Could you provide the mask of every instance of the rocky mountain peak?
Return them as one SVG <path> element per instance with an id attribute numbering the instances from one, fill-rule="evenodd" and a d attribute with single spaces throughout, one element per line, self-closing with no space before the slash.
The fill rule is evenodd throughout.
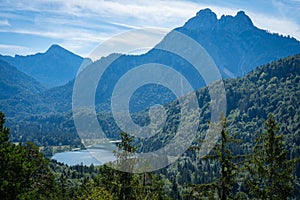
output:
<path id="1" fill-rule="evenodd" d="M 246 15 L 244 11 L 240 11 L 234 16 L 227 16 L 223 15 L 219 21 L 219 25 L 218 28 L 221 29 L 227 29 L 234 31 L 241 31 L 250 29 L 254 27 L 254 26 L 249 16 Z"/>
<path id="2" fill-rule="evenodd" d="M 61 52 L 68 53 L 66 52 L 72 53 L 62 47 L 56 44 L 52 44 L 54 45 L 51 45 L 49 49 L 44 53 L 47 54 L 52 54 L 63 53 Z"/>
<path id="3" fill-rule="evenodd" d="M 184 27 L 190 30 L 199 29 L 204 30 L 208 30 L 215 26 L 218 20 L 217 17 L 217 15 L 209 9 L 208 8 L 206 9 L 200 10 L 196 15 L 196 16 L 192 18 L 185 23 Z"/>
<path id="4" fill-rule="evenodd" d="M 206 30 L 210 31 L 208 30 L 218 29 L 222 30 L 222 29 L 234 31 L 241 31 L 250 29 L 254 27 L 254 26 L 249 16 L 246 15 L 244 11 L 239 11 L 235 16 L 225 15 L 224 15 L 218 20 L 217 16 L 214 12 L 207 8 L 202 10 L 201 10 L 197 13 L 195 17 L 192 18 L 185 23 L 184 28 L 188 29 L 189 30 L 202 30 L 200 31 Z"/>

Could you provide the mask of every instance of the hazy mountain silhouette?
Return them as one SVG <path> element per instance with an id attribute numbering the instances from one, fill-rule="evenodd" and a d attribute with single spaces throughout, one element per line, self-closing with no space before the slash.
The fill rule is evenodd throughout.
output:
<path id="1" fill-rule="evenodd" d="M 282 130 L 287 134 L 295 134 L 291 138 L 295 138 L 296 144 L 300 144 L 300 138 L 295 136 L 300 133 L 299 124 L 300 109 L 299 105 L 300 101 L 299 95 L 300 77 L 300 54 L 298 54 L 269 63 L 259 67 L 241 78 L 233 78 L 224 80 L 227 99 L 227 117 L 237 123 L 230 123 L 231 126 L 243 141 L 252 143 L 255 135 L 260 131 L 256 127 L 263 127 L 264 120 L 271 111 L 281 123 L 290 128 Z M 39 144 L 49 141 L 52 145 L 65 144 L 78 144 L 79 140 L 75 139 L 78 137 L 72 116 L 72 112 L 52 112 L 45 115 L 23 116 L 21 120 L 16 120 L 10 121 L 12 125 L 12 129 L 15 130 L 17 125 L 21 127 L 20 131 L 13 134 L 14 141 L 26 141 L 25 135 L 29 138 L 36 139 Z M 200 131 L 207 128 L 207 122 L 210 121 L 211 105 L 209 90 L 206 86 L 197 90 L 197 95 L 201 112 L 200 121 Z M 108 138 L 115 138 L 119 136 L 119 129 L 112 116 L 104 112 L 97 114 L 101 125 Z M 143 148 L 154 148 L 162 144 L 162 141 L 169 141 L 164 138 L 171 138 L 175 131 L 178 124 L 166 124 L 165 132 L 161 132 L 157 135 L 145 141 Z M 180 121 L 180 114 L 176 102 L 172 102 L 166 106 L 170 109 L 169 114 L 169 119 Z M 142 111 L 139 116 L 139 121 L 147 120 Z"/>
<path id="2" fill-rule="evenodd" d="M 250 18 L 243 11 L 239 11 L 235 16 L 223 16 L 218 20 L 216 14 L 209 9 L 199 10 L 196 16 L 187 21 L 184 25 L 185 26 L 174 29 L 191 37 L 201 44 L 214 60 L 224 77 L 230 77 L 241 76 L 258 66 L 283 57 L 300 53 L 300 42 L 295 39 L 288 36 L 287 37 L 276 34 L 272 34 L 265 30 L 260 29 L 254 26 Z"/>
<path id="3" fill-rule="evenodd" d="M 58 45 L 53 45 L 44 53 L 39 53 L 32 55 L 24 56 L 16 55 L 15 57 L 7 56 L 0 56 L 0 59 L 4 60 L 12 65 L 16 66 L 19 70 L 31 76 L 40 82 L 44 86 L 48 88 L 63 85 L 74 78 L 83 60 L 83 58 L 63 48 Z"/>
<path id="4" fill-rule="evenodd" d="M 232 77 L 241 76 L 261 65 L 281 58 L 300 53 L 300 42 L 293 38 L 281 36 L 277 34 L 272 34 L 267 31 L 258 28 L 254 26 L 250 18 L 242 11 L 238 12 L 236 16 L 223 16 L 219 19 L 210 9 L 205 9 L 198 12 L 196 16 L 187 21 L 183 26 L 175 29 L 165 36 L 165 37 L 156 47 L 168 42 L 177 45 L 181 45 L 179 41 L 174 41 L 172 34 L 176 31 L 184 34 L 198 42 L 210 55 L 220 70 L 223 77 Z M 83 60 L 84 59 L 62 48 L 57 45 L 53 45 L 47 52 L 29 56 L 1 57 L 34 77 L 44 85 L 53 86 L 68 82 L 67 84 L 44 91 L 41 95 L 44 102 L 52 112 L 63 112 L 71 110 L 72 100 L 72 95 L 74 80 L 67 82 L 74 78 L 77 70 Z M 186 77 L 192 84 L 196 90 L 205 85 L 203 79 L 193 70 L 193 66 L 184 59 L 177 55 L 155 48 L 142 55 L 121 55 L 114 54 L 93 63 L 91 69 L 108 60 L 115 56 L 119 57 L 110 66 L 100 79 L 95 97 L 97 110 L 107 110 L 110 106 L 110 97 L 117 81 L 130 70 L 137 66 L 150 63 L 157 63 L 169 66 L 173 68 Z M 131 100 L 131 104 L 137 107 L 131 111 L 141 110 L 152 104 L 162 104 L 174 100 L 175 96 L 164 88 L 155 86 L 151 87 L 147 86 L 136 94 Z"/>
<path id="5" fill-rule="evenodd" d="M 22 116 L 25 112 L 27 115 L 30 113 L 45 111 L 47 110 L 42 104 L 43 100 L 39 97 L 45 89 L 40 83 L 31 77 L 20 71 L 15 67 L 4 61 L 0 60 L 0 110 L 6 113 L 9 118 L 16 115 Z"/>
<path id="6" fill-rule="evenodd" d="M 238 12 L 235 16 L 223 16 L 219 19 L 210 9 L 205 9 L 198 12 L 196 16 L 187 21 L 183 26 L 175 29 L 166 35 L 163 40 L 147 53 L 139 56 L 131 55 L 112 55 L 95 62 L 91 65 L 89 71 L 101 67 L 101 63 L 111 59 L 115 56 L 119 57 L 109 66 L 99 82 L 96 95 L 96 104 L 100 104 L 109 106 L 110 98 L 114 89 L 115 85 L 121 77 L 135 67 L 150 63 L 157 63 L 172 67 L 189 80 L 195 91 L 206 84 L 202 78 L 193 67 L 185 58 L 167 51 L 162 50 L 160 47 L 165 45 L 176 46 L 184 45 L 180 39 L 176 36 L 176 32 L 182 33 L 198 42 L 209 54 L 216 64 L 223 78 L 234 77 L 239 77 L 253 70 L 258 66 L 262 65 L 281 58 L 300 53 L 300 42 L 293 38 L 281 36 L 277 34 L 272 34 L 267 31 L 258 28 L 254 26 L 250 18 L 242 11 Z M 131 99 L 132 104 L 137 108 L 132 111 L 141 110 L 152 104 L 163 104 L 166 102 L 174 100 L 175 97 L 170 94 L 165 89 L 154 86 L 149 90 L 144 89 L 139 91 L 140 93 Z M 156 98 L 153 98 L 154 95 L 148 91 L 156 92 Z M 203 62 L 200 56 L 198 62 Z M 101 111 L 105 106 L 100 106 Z M 193 52 L 193 49 L 186 50 Z M 172 77 L 164 77 L 167 79 Z M 69 96 L 72 92 L 68 92 Z"/>
<path id="7" fill-rule="evenodd" d="M 0 80 L 1 86 L 0 99 L 4 99 L 8 97 L 12 97 L 21 93 L 25 93 L 34 94 L 39 93 L 45 89 L 40 83 L 31 77 L 20 71 L 15 67 L 4 61 L 0 60 Z"/>

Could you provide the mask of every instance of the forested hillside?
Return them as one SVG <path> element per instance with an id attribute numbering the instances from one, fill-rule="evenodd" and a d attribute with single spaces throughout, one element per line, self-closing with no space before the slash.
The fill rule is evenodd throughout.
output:
<path id="1" fill-rule="evenodd" d="M 261 126 L 267 117 L 268 113 L 273 112 L 275 117 L 282 126 L 284 133 L 295 132 L 294 136 L 289 139 L 299 145 L 299 107 L 299 64 L 300 56 L 296 55 L 267 64 L 258 68 L 244 77 L 236 79 L 224 79 L 227 96 L 227 113 L 229 122 L 235 130 L 244 132 L 240 136 L 249 142 L 254 134 L 260 131 L 253 127 L 257 125 Z M 57 145 L 60 143 L 65 144 L 75 144 L 79 145 L 79 140 L 76 134 L 71 112 L 67 113 L 56 113 L 39 116 L 25 117 L 16 124 L 9 124 L 15 131 L 18 127 L 18 132 L 12 133 L 12 141 L 25 141 L 28 139 L 33 140 L 40 145 L 46 144 Z M 210 117 L 209 108 L 209 96 L 207 88 L 202 88 L 197 92 L 201 111 L 201 127 L 205 128 Z M 103 126 L 106 133 L 109 138 L 117 138 L 119 131 L 110 114 L 104 112 L 98 114 L 98 118 Z M 158 137 L 153 139 L 153 141 L 163 139 Z M 169 104 L 170 110 L 172 114 L 172 104 Z"/>
<path id="2" fill-rule="evenodd" d="M 16 117 L 16 121 L 18 116 L 27 115 L 31 112 L 41 112 L 41 110 L 47 111 L 47 108 L 43 104 L 42 99 L 40 95 L 45 89 L 40 83 L 31 77 L 24 73 L 20 71 L 15 67 L 4 61 L 0 60 L 0 108 L 2 112 L 9 113 L 12 118 L 12 116 Z M 38 103 L 41 106 L 37 106 Z"/>
<path id="3" fill-rule="evenodd" d="M 172 33 L 179 32 L 194 40 L 206 50 L 213 60 L 218 68 L 223 78 L 243 76 L 260 65 L 288 56 L 300 53 L 300 42 L 294 38 L 287 36 L 282 36 L 256 27 L 248 16 L 243 11 L 239 12 L 234 16 L 223 16 L 218 20 L 216 14 L 209 9 L 205 9 L 199 11 L 196 15 L 190 19 L 181 27 L 176 28 L 166 35 L 163 40 L 148 52 L 141 55 L 122 55 L 116 60 L 111 65 L 99 83 L 96 94 L 96 107 L 97 111 L 109 111 L 110 99 L 110 94 L 119 78 L 134 67 L 149 63 L 157 63 L 166 65 L 172 67 L 192 82 L 195 90 L 206 85 L 201 78 L 202 77 L 193 72 L 193 67 L 183 58 L 166 51 L 159 49 L 160 44 L 166 43 L 175 44 L 181 41 L 173 41 L 172 37 Z M 19 118 L 28 117 L 33 117 L 37 115 L 60 115 L 64 112 L 70 112 L 72 108 L 72 95 L 74 80 L 78 69 L 84 60 L 81 56 L 76 55 L 57 45 L 53 45 L 44 53 L 39 53 L 34 55 L 22 56 L 0 56 L 0 59 L 7 62 L 21 71 L 34 78 L 42 85 L 47 88 L 41 94 L 31 96 L 29 103 L 25 102 L 20 98 L 17 99 L 8 92 L 5 87 L 0 88 L 5 95 L 5 101 L 0 105 L 4 108 L 12 104 L 6 103 L 13 101 L 15 106 L 5 110 L 9 127 L 11 123 L 19 122 Z M 166 90 L 155 87 L 141 88 L 142 96 L 152 90 L 153 94 L 160 98 L 134 99 L 133 106 L 134 111 L 145 109 L 147 105 L 157 102 L 161 104 L 175 100 L 174 95 L 166 94 Z M 116 55 L 112 54 L 107 57 L 100 58 L 93 63 L 94 66 Z M 16 111 L 28 106 L 32 107 L 25 112 L 19 115 Z M 13 77 L 7 75 L 6 80 L 14 81 Z M 12 130 L 15 131 L 15 127 L 11 126 Z M 86 62 L 90 62 L 87 58 Z"/>
<path id="4" fill-rule="evenodd" d="M 245 141 L 235 139 L 227 128 L 227 119 L 222 115 L 219 122 L 222 124 L 221 139 L 216 145 L 211 153 L 203 158 L 197 157 L 197 145 L 191 146 L 189 151 L 178 161 L 167 167 L 155 172 L 146 172 L 138 174 L 129 173 L 116 170 L 105 164 L 99 167 L 78 165 L 71 167 L 53 161 L 49 163 L 32 143 L 15 145 L 9 142 L 9 130 L 4 125 L 5 120 L 4 115 L 0 111 L 0 153 L 1 157 L 0 168 L 2 172 L 0 176 L 0 193 L 1 199 L 121 199 L 149 199 L 153 200 L 168 199 L 276 199 L 299 198 L 299 170 L 295 166 L 299 164 L 300 158 L 290 158 L 290 151 L 286 149 L 286 140 L 283 134 L 279 133 L 279 126 L 271 113 L 265 123 L 263 133 L 257 134 L 255 142 L 248 146 L 248 154 L 237 152 L 239 145 Z M 132 144 L 133 138 L 128 134 L 121 131 L 120 135 L 122 139 L 115 154 L 116 158 L 115 164 L 122 165 L 129 159 L 135 163 L 135 153 L 137 148 Z"/>
<path id="5" fill-rule="evenodd" d="M 230 136 L 235 135 L 235 138 L 239 140 L 239 144 L 231 144 L 229 148 L 234 155 L 244 155 L 251 154 L 257 140 L 258 135 L 263 132 L 265 127 L 264 122 L 267 120 L 269 113 L 273 113 L 274 117 L 279 125 L 279 133 L 283 134 L 284 141 L 283 145 L 287 152 L 287 156 L 289 159 L 299 157 L 300 153 L 300 131 L 299 117 L 300 111 L 299 107 L 300 103 L 300 90 L 299 86 L 300 76 L 300 56 L 296 55 L 276 61 L 258 68 L 242 78 L 225 80 L 224 82 L 226 87 L 228 111 L 227 116 L 227 129 Z M 203 183 L 208 183 L 214 180 L 220 175 L 218 169 L 219 163 L 215 160 L 197 160 L 195 151 L 187 151 L 185 155 L 176 163 L 161 171 L 173 182 L 173 186 L 178 191 L 177 197 L 184 198 L 187 192 L 191 192 L 184 186 L 191 182 L 196 184 Z M 203 121 L 200 127 L 199 139 L 204 136 L 200 134 L 208 127 L 209 115 L 208 103 L 203 101 L 201 105 L 205 108 Z M 299 196 L 299 188 L 300 166 L 298 163 L 295 175 L 297 177 L 295 195 Z M 204 88 L 199 91 L 199 100 L 209 98 L 208 91 Z M 194 145 L 201 145 L 197 140 Z M 241 185 L 238 187 L 243 190 Z M 244 178 L 238 176 L 240 179 Z"/>
<path id="6" fill-rule="evenodd" d="M 288 1 L 284 0 L 247 2 L 243 1 L 209 1 L 203 2 L 190 0 L 138 1 L 34 1 L 30 2 L 16 1 L 4 1 L 0 6 L 0 185 L 0 200 L 189 200 L 295 200 L 300 199 L 300 49 L 299 32 L 300 16 L 299 12 L 300 0 Z M 201 10 L 184 23 L 183 19 L 205 5 L 213 7 L 216 13 L 208 8 Z M 233 15 L 225 15 L 240 8 L 246 8 L 249 16 L 242 10 Z M 167 33 L 159 27 L 176 27 Z M 27 55 L 45 48 L 50 47 L 45 52 Z"/>
<path id="7" fill-rule="evenodd" d="M 229 137 L 234 137 L 239 141 L 238 144 L 229 144 L 229 148 L 233 155 L 244 157 L 241 161 L 253 153 L 253 149 L 257 141 L 257 137 L 266 129 L 264 123 L 267 119 L 269 114 L 273 113 L 274 118 L 278 124 L 278 134 L 282 134 L 283 140 L 282 146 L 286 151 L 286 158 L 291 159 L 299 157 L 300 151 L 300 126 L 299 121 L 300 111 L 299 107 L 300 103 L 300 55 L 295 55 L 259 67 L 255 70 L 244 77 L 236 79 L 228 79 L 224 80 L 227 97 L 227 128 Z M 191 193 L 198 196 L 188 185 L 208 183 L 215 180 L 220 176 L 219 171 L 220 163 L 216 160 L 197 159 L 197 152 L 190 149 L 176 162 L 158 172 L 163 180 L 168 182 L 169 186 L 169 196 L 175 199 L 184 199 Z M 61 144 L 71 144 L 80 146 L 80 141 L 77 135 L 76 135 L 71 113 L 67 115 L 60 115 L 54 114 L 43 117 L 27 118 L 27 123 L 19 121 L 18 128 L 18 132 L 12 133 L 12 139 L 22 141 L 22 136 L 28 138 L 41 145 L 46 144 L 56 145 Z M 166 105 L 171 119 L 164 129 L 164 131 L 145 141 L 141 144 L 140 140 L 134 140 L 132 144 L 137 147 L 137 151 L 147 152 L 159 148 L 172 137 L 176 127 L 176 121 L 180 119 L 178 111 L 176 102 Z M 194 141 L 193 146 L 200 146 L 204 131 L 209 127 L 210 111 L 209 106 L 210 98 L 207 88 L 202 88 L 196 92 L 201 110 L 199 130 L 199 137 Z M 98 118 L 109 138 L 119 138 L 119 129 L 114 122 L 112 116 L 106 113 L 99 113 Z M 247 172 L 241 172 L 235 181 L 241 181 L 233 183 L 235 194 L 239 191 L 250 194 L 245 184 L 242 184 L 243 176 L 247 176 Z M 299 189 L 300 165 L 298 164 L 293 174 L 295 181 L 293 186 L 296 187 L 293 194 L 299 197 Z M 142 120 L 147 120 L 144 112 L 135 114 Z"/>

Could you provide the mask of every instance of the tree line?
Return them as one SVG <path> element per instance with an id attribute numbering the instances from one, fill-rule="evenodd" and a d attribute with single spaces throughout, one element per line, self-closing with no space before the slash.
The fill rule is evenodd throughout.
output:
<path id="1" fill-rule="evenodd" d="M 288 160 L 287 157 L 288 150 L 286 148 L 284 139 L 282 134 L 279 134 L 279 126 L 276 122 L 272 114 L 270 114 L 268 119 L 265 123 L 265 131 L 258 135 L 251 154 L 243 155 L 234 155 L 230 148 L 233 143 L 241 143 L 242 141 L 233 137 L 226 128 L 226 118 L 222 117 L 220 121 L 221 131 L 221 141 L 216 145 L 211 153 L 202 159 L 215 160 L 219 163 L 219 173 L 218 178 L 208 183 L 196 184 L 189 185 L 190 193 L 185 196 L 189 199 L 197 199 L 201 198 L 210 199 L 219 199 L 223 200 L 230 199 L 262 199 L 277 200 L 287 199 L 294 196 L 294 183 L 295 179 L 293 175 L 297 162 L 299 162 L 299 158 L 292 159 Z M 197 146 L 192 148 L 197 150 Z"/>
<path id="2" fill-rule="evenodd" d="M 271 113 L 265 124 L 265 131 L 257 136 L 251 152 L 247 154 L 236 154 L 231 150 L 243 142 L 228 131 L 226 125 L 227 121 L 225 117 L 221 117 L 219 124 L 208 124 L 213 128 L 217 126 L 221 127 L 220 141 L 214 147 L 210 154 L 198 160 L 208 163 L 205 173 L 212 178 L 200 180 L 200 177 L 191 177 L 183 181 L 179 179 L 170 179 L 163 168 L 159 171 L 136 174 L 115 170 L 106 165 L 100 166 L 77 166 L 71 167 L 47 160 L 35 145 L 31 143 L 12 144 L 9 140 L 9 129 L 4 126 L 5 120 L 4 114 L 0 111 L 0 199 L 115 199 L 119 200 L 144 199 L 222 199 L 268 199 L 272 200 L 279 199 L 298 198 L 294 196 L 295 176 L 295 167 L 299 159 L 288 159 L 288 152 L 283 135 L 279 133 L 279 126 Z M 118 163 L 122 165 L 127 159 L 133 159 L 137 149 L 133 144 L 134 138 L 127 133 L 121 132 L 120 136 L 122 140 L 115 154 Z M 186 177 L 190 176 L 189 170 L 196 172 L 200 171 L 184 161 L 183 165 L 177 163 L 178 171 Z M 191 147 L 188 151 L 198 152 L 199 144 Z"/>

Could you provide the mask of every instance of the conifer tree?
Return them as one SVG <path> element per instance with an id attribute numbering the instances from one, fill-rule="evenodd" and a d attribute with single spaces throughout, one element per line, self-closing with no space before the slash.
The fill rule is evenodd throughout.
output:
<path id="1" fill-rule="evenodd" d="M 287 151 L 285 147 L 283 136 L 282 134 L 278 134 L 279 129 L 279 125 L 276 123 L 272 114 L 270 114 L 268 120 L 265 122 L 266 130 L 264 133 L 258 136 L 249 165 L 247 165 L 250 175 L 246 182 L 250 190 L 250 194 L 254 197 L 260 199 L 279 200 L 283 200 L 289 198 L 293 193 L 293 177 L 292 173 L 295 168 L 295 164 L 297 160 L 287 160 Z"/>
<path id="2" fill-rule="evenodd" d="M 211 127 L 217 131 L 221 128 L 221 142 L 218 144 L 216 144 L 211 153 L 202 159 L 213 160 L 217 161 L 220 168 L 220 176 L 215 180 L 209 183 L 193 185 L 192 187 L 193 191 L 196 191 L 198 197 L 209 199 L 219 199 L 223 200 L 230 199 L 234 198 L 233 189 L 234 185 L 236 181 L 236 177 L 238 173 L 238 163 L 235 161 L 241 157 L 239 156 L 234 156 L 229 147 L 233 143 L 238 143 L 239 141 L 229 135 L 228 131 L 226 128 L 227 119 L 222 115 L 220 118 L 220 125 L 210 124 Z M 198 147 L 193 147 L 190 149 L 198 149 Z"/>
<path id="3" fill-rule="evenodd" d="M 120 171 L 116 171 L 116 174 L 119 180 L 120 189 L 119 200 L 133 199 L 132 195 L 133 195 L 134 191 L 133 190 L 133 174 L 130 172 L 125 172 L 120 170 L 132 170 L 134 166 L 133 165 L 133 157 L 135 153 L 137 148 L 133 146 L 132 145 L 133 137 L 131 137 L 128 133 L 122 132 L 120 133 L 121 137 L 121 143 L 118 144 L 118 151 L 114 152 L 117 160 L 117 164 Z"/>
<path id="4" fill-rule="evenodd" d="M 130 199 L 134 199 L 136 185 L 133 173 L 125 172 L 129 170 L 134 166 L 129 161 L 131 158 L 132 160 L 137 148 L 132 145 L 133 138 L 127 133 L 121 131 L 121 142 L 117 144 L 118 150 L 114 151 L 114 154 L 116 158 L 114 162 L 107 164 L 100 168 L 99 182 L 95 185 L 100 188 L 103 188 L 110 193 L 113 197 L 113 199 L 124 200 Z M 114 165 L 113 169 L 110 165 Z M 117 168 L 118 170 L 114 169 Z"/>
<path id="5" fill-rule="evenodd" d="M 121 142 L 117 144 L 118 150 L 114 152 L 116 159 L 115 163 L 110 163 L 115 165 L 119 170 L 117 170 L 109 167 L 109 165 L 104 165 L 100 170 L 99 181 L 97 187 L 101 188 L 109 192 L 113 197 L 113 199 L 125 200 L 129 199 L 131 200 L 140 199 L 149 200 L 168 199 L 166 195 L 163 193 L 163 189 L 162 181 L 159 180 L 158 177 L 151 172 L 146 172 L 138 174 L 135 174 L 131 172 L 125 172 L 120 170 L 125 169 L 127 170 L 125 171 L 132 170 L 136 162 L 135 153 L 137 149 L 132 143 L 134 138 L 127 133 L 121 131 Z"/>

